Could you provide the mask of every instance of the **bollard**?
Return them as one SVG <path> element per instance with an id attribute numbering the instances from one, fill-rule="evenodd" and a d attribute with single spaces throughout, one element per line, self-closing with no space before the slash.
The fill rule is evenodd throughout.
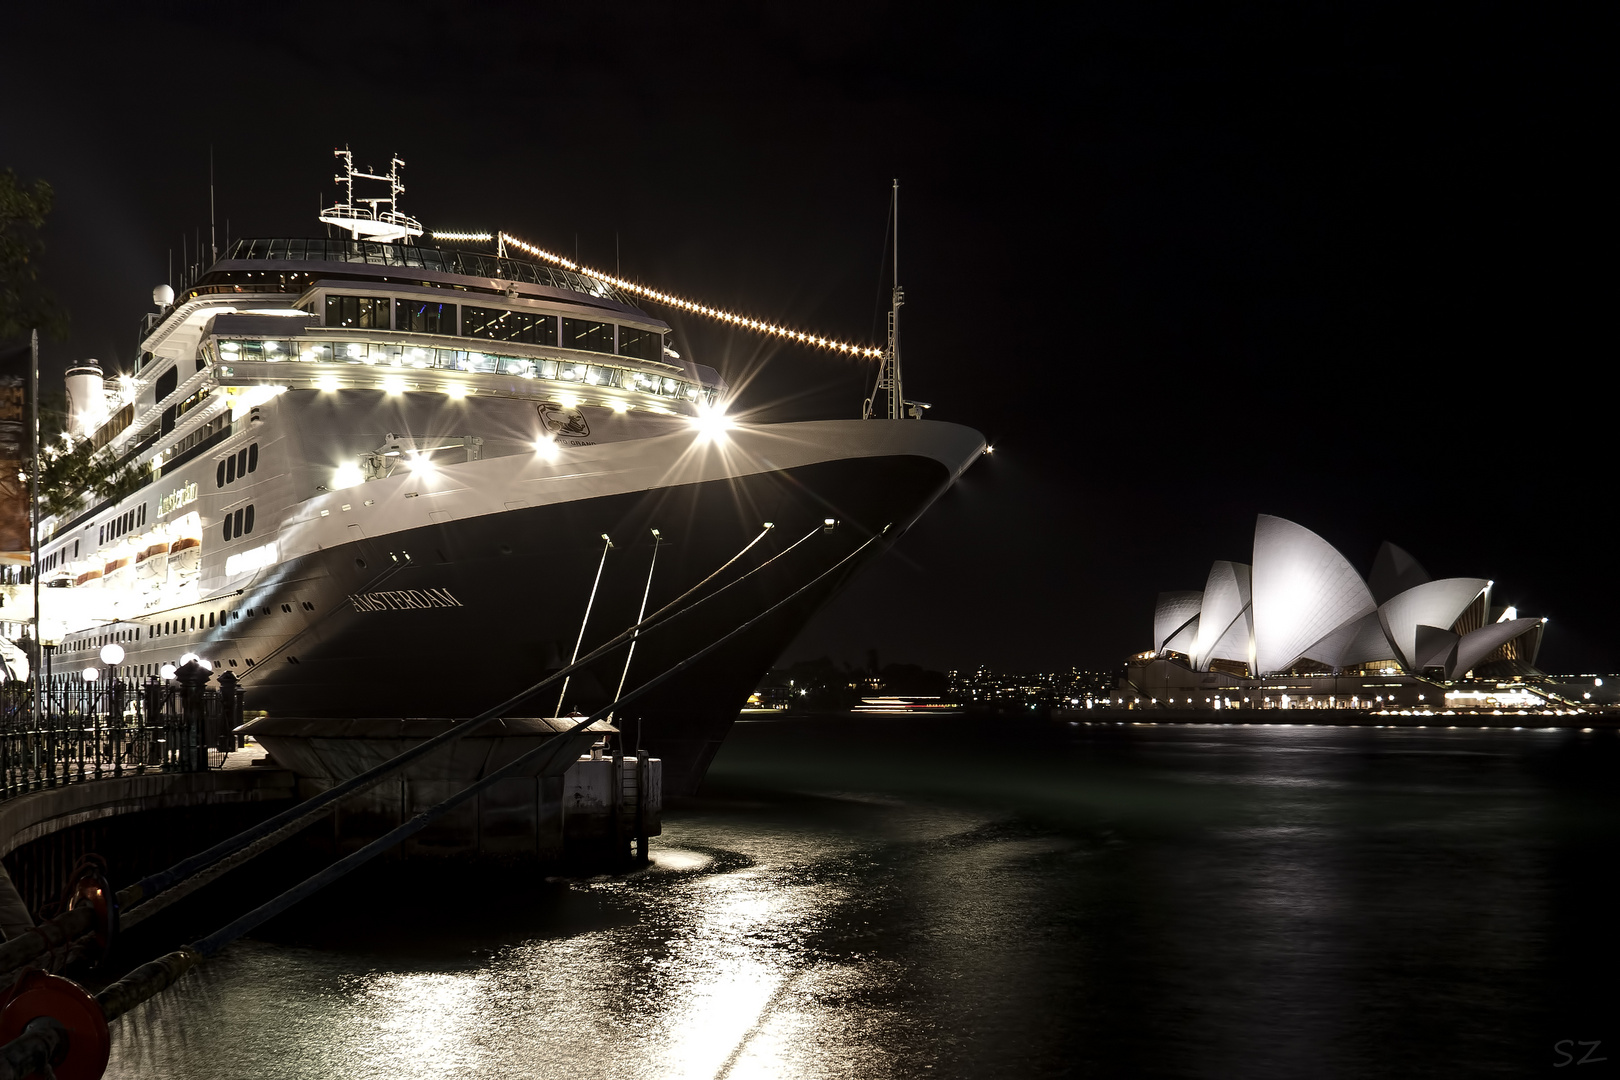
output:
<path id="1" fill-rule="evenodd" d="M 209 672 L 196 662 L 191 660 L 175 674 L 181 688 L 182 731 L 180 767 L 181 771 L 206 771 L 208 765 L 205 732 L 205 696 Z"/>
<path id="2" fill-rule="evenodd" d="M 245 745 L 245 736 L 238 735 L 235 730 L 243 725 L 243 711 L 245 695 L 235 674 L 227 670 L 218 677 L 221 726 L 214 741 L 216 749 L 224 753 L 229 753 Z"/>

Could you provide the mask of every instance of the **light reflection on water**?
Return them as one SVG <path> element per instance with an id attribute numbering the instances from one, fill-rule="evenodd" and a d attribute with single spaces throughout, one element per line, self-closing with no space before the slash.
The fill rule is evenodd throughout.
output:
<path id="1" fill-rule="evenodd" d="M 1617 819 L 1614 803 L 1549 761 L 1572 736 L 1543 733 L 1504 747 L 1499 734 L 1230 729 L 1219 735 L 1168 728 L 991 742 L 980 728 L 823 721 L 741 727 L 717 764 L 709 800 L 671 814 L 646 871 L 498 891 L 474 899 L 511 915 L 496 925 L 472 925 L 453 908 L 419 905 L 384 927 L 351 904 L 312 905 L 300 927 L 239 944 L 115 1026 L 111 1077 L 546 1077 L 667 1078 L 1126 1075 L 1360 1076 L 1427 1061 L 1443 1072 L 1489 1072 L 1539 1060 L 1542 1036 L 1581 992 L 1577 966 L 1615 957 L 1614 937 L 1579 937 L 1584 860 Z M 1616 762 L 1612 742 L 1588 751 L 1606 771 Z"/>

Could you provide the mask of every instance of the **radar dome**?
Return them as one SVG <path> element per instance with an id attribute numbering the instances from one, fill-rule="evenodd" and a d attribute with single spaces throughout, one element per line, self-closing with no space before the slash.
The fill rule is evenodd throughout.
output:
<path id="1" fill-rule="evenodd" d="M 175 295 L 173 288 L 165 283 L 154 288 L 152 294 L 154 303 L 159 306 L 167 306 L 173 303 Z"/>

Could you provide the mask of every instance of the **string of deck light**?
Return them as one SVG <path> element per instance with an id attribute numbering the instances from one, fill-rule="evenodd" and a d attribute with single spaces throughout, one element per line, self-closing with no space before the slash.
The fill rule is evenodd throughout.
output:
<path id="1" fill-rule="evenodd" d="M 852 344 L 763 321 L 655 289 L 590 268 L 522 240 L 502 231 L 497 235 L 500 241 L 545 261 L 593 278 L 637 296 L 735 326 L 838 353 L 865 358 L 879 358 L 885 354 L 882 348 Z M 486 233 L 435 233 L 433 239 L 457 242 L 487 241 L 496 238 Z"/>

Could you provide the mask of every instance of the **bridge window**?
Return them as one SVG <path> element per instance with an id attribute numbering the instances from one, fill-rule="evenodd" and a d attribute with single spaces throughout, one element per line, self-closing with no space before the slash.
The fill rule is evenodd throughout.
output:
<path id="1" fill-rule="evenodd" d="M 657 332 L 622 325 L 618 326 L 618 354 L 648 361 L 658 361 L 662 359 L 662 335 Z"/>
<path id="2" fill-rule="evenodd" d="M 613 353 L 613 324 L 564 317 L 562 321 L 562 347 L 573 349 L 606 353 Z"/>
<path id="3" fill-rule="evenodd" d="M 493 340 L 552 346 L 557 344 L 557 317 L 526 312 L 469 307 L 463 310 L 463 336 L 478 337 Z"/>
<path id="4" fill-rule="evenodd" d="M 390 329 L 389 300 L 385 297 L 376 297 L 328 295 L 326 299 L 325 325 L 329 327 L 344 327 L 378 329 Z"/>
<path id="5" fill-rule="evenodd" d="M 419 333 L 452 335 L 457 334 L 456 304 L 432 303 L 410 299 L 395 299 L 395 329 Z"/>

